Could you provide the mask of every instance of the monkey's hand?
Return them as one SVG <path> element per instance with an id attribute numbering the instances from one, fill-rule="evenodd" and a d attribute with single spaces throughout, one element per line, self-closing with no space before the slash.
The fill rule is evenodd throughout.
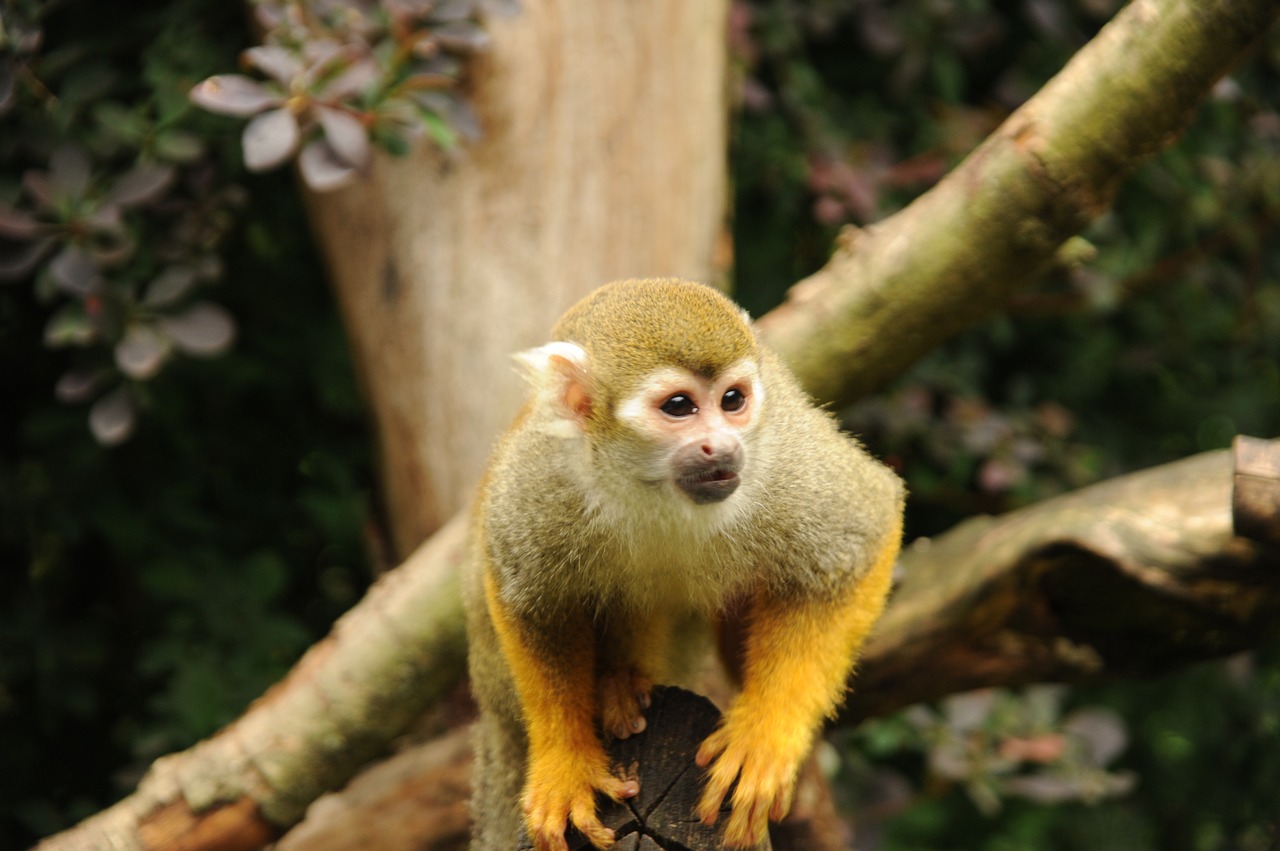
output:
<path id="1" fill-rule="evenodd" d="M 731 799 L 731 812 L 723 835 L 728 847 L 750 847 L 764 839 L 768 819 L 780 820 L 790 809 L 796 774 L 809 749 L 811 734 L 808 730 L 779 731 L 777 724 L 752 712 L 750 706 L 738 701 L 728 712 L 722 725 L 703 742 L 695 758 L 699 768 L 710 766 L 705 789 L 697 809 L 697 815 L 704 824 L 713 824 L 732 784 L 738 780 Z"/>
<path id="2" fill-rule="evenodd" d="M 614 832 L 602 824 L 596 814 L 595 793 L 599 791 L 616 801 L 635 796 L 640 791 L 637 781 L 616 778 L 609 772 L 607 758 L 598 745 L 593 749 L 587 748 L 587 754 L 580 750 L 566 749 L 531 762 L 523 803 L 528 832 L 537 851 L 568 851 L 565 835 L 567 820 L 571 818 L 575 827 L 597 848 L 606 849 L 614 844 Z"/>
<path id="3" fill-rule="evenodd" d="M 651 702 L 650 693 L 653 685 L 652 678 L 633 666 L 602 673 L 598 685 L 602 728 L 605 732 L 617 739 L 625 739 L 646 729 L 647 724 L 644 714 Z"/>

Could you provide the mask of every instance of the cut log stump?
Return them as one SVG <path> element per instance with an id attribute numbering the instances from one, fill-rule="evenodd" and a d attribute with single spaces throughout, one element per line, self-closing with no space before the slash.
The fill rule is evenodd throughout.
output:
<path id="1" fill-rule="evenodd" d="M 644 734 L 610 742 L 608 751 L 617 774 L 638 777 L 641 793 L 635 798 L 619 804 L 600 796 L 596 804 L 602 822 L 616 832 L 614 851 L 658 851 L 675 848 L 699 851 L 724 848 L 723 831 L 729 810 L 727 801 L 715 826 L 701 825 L 694 812 L 703 787 L 703 772 L 696 767 L 694 758 L 699 745 L 714 730 L 721 714 L 707 698 L 675 687 L 658 687 L 653 690 L 651 708 L 646 712 L 647 728 Z M 571 827 L 567 837 L 570 851 L 592 851 L 593 846 Z M 768 837 L 750 851 L 772 851 Z M 521 851 L 531 851 L 532 845 L 526 836 L 518 846 Z"/>

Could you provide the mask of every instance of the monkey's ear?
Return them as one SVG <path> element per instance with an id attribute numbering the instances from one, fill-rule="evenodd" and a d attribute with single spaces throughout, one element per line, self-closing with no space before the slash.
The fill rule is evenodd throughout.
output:
<path id="1" fill-rule="evenodd" d="M 525 377 L 533 385 L 540 404 L 548 404 L 557 416 L 582 427 L 592 412 L 592 401 L 589 378 L 589 359 L 585 349 L 574 343 L 557 341 L 518 353 L 514 356 L 523 369 Z"/>

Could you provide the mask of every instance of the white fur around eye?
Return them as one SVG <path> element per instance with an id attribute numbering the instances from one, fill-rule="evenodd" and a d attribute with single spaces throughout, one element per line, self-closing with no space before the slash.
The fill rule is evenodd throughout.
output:
<path id="1" fill-rule="evenodd" d="M 667 368 L 655 372 L 643 381 L 635 392 L 620 403 L 617 408 L 617 419 L 642 431 L 651 420 L 654 407 L 660 404 L 673 393 L 689 392 L 702 383 L 683 370 L 674 368 Z"/>

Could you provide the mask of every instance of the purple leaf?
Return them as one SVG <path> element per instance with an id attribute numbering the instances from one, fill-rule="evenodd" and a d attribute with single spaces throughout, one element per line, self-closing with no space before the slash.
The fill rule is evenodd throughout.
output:
<path id="1" fill-rule="evenodd" d="M 174 265 L 164 269 L 147 287 L 142 303 L 148 307 L 161 308 L 173 305 L 190 292 L 197 280 L 196 271 L 186 266 Z"/>
<path id="2" fill-rule="evenodd" d="M 347 101 L 374 87 L 381 80 L 381 72 L 376 62 L 370 58 L 364 58 L 354 62 L 320 89 L 319 96 L 328 102 Z"/>
<path id="3" fill-rule="evenodd" d="M 984 724 L 995 707 L 997 697 L 996 692 L 990 689 L 980 689 L 974 691 L 953 695 L 945 699 L 943 705 L 948 724 L 958 732 L 965 733 L 975 730 Z"/>
<path id="4" fill-rule="evenodd" d="M 266 3 L 252 3 L 254 16 L 258 24 L 264 32 L 269 32 L 285 25 L 288 19 L 286 11 L 283 6 L 277 6 Z"/>
<path id="5" fill-rule="evenodd" d="M 242 53 L 245 59 L 264 73 L 286 86 L 303 71 L 304 67 L 300 58 L 281 46 L 275 45 L 251 47 Z"/>
<path id="6" fill-rule="evenodd" d="M 135 428 L 137 417 L 136 408 L 127 387 L 123 385 L 99 399 L 91 408 L 88 419 L 91 432 L 99 443 L 110 446 L 117 445 L 127 439 Z"/>
<path id="7" fill-rule="evenodd" d="M 108 192 L 107 203 L 126 207 L 150 203 L 161 197 L 172 185 L 176 172 L 173 166 L 151 163 L 139 163 L 119 178 Z"/>
<path id="8" fill-rule="evenodd" d="M 100 386 L 103 376 L 101 372 L 96 370 L 72 370 L 60 377 L 54 388 L 54 395 L 60 401 L 66 403 L 86 402 L 96 391 Z"/>
<path id="9" fill-rule="evenodd" d="M 323 139 L 313 141 L 304 147 L 299 157 L 299 167 L 303 178 L 309 187 L 319 192 L 325 192 L 337 189 L 351 182 L 359 174 L 357 170 L 339 158 L 327 142 Z"/>
<path id="10" fill-rule="evenodd" d="M 223 307 L 207 302 L 199 302 L 176 316 L 161 318 L 160 323 L 162 329 L 180 349 L 189 354 L 199 356 L 216 356 L 229 348 L 235 337 L 235 323 L 231 316 Z"/>
<path id="11" fill-rule="evenodd" d="M 90 179 L 90 162 L 83 149 L 73 145 L 61 145 L 53 152 L 50 162 L 49 178 L 53 197 L 60 201 L 71 201 L 79 199 L 88 187 Z"/>
<path id="12" fill-rule="evenodd" d="M 355 167 L 362 168 L 369 162 L 371 148 L 367 130 L 362 123 L 348 112 L 319 105 L 315 105 L 314 111 L 323 130 L 325 138 L 338 158 Z"/>
<path id="13" fill-rule="evenodd" d="M 181 164 L 190 164 L 201 158 L 204 153 L 204 144 L 198 136 L 182 131 L 172 130 L 158 134 L 155 141 L 157 155 L 164 159 Z"/>
<path id="14" fill-rule="evenodd" d="M 1073 800 L 1081 796 L 1080 783 L 1069 776 L 1049 774 L 1015 776 L 1006 781 L 1005 790 L 1009 793 L 1018 795 L 1043 804 L 1057 804 Z"/>
<path id="15" fill-rule="evenodd" d="M 86 345 L 97 339 L 97 330 L 79 302 L 66 304 L 52 315 L 44 330 L 44 344 L 51 349 L 74 345 Z"/>
<path id="16" fill-rule="evenodd" d="M 100 268 L 115 268 L 132 256 L 137 246 L 136 234 L 126 229 L 120 228 L 111 231 L 103 230 L 95 234 L 93 240 L 88 249 L 93 260 Z"/>
<path id="17" fill-rule="evenodd" d="M 51 260 L 49 266 L 49 273 L 62 290 L 71 294 L 82 296 L 92 291 L 100 280 L 98 268 L 89 254 L 77 246 L 69 245 Z"/>
<path id="18" fill-rule="evenodd" d="M 136 380 L 146 380 L 155 375 L 169 354 L 170 347 L 167 339 L 152 326 L 139 324 L 134 324 L 129 326 L 120 342 L 114 348 L 115 361 L 120 370 L 126 375 Z"/>
<path id="19" fill-rule="evenodd" d="M 39 207 L 51 210 L 54 206 L 54 195 L 51 181 L 47 172 L 32 169 L 24 172 L 22 182 L 25 189 Z"/>
<path id="20" fill-rule="evenodd" d="M 123 229 L 123 210 L 118 204 L 110 203 L 94 210 L 82 220 L 95 230 L 110 233 L 120 233 Z"/>
<path id="21" fill-rule="evenodd" d="M 321 39 L 310 39 L 303 45 L 304 58 L 313 74 L 339 55 L 343 50 L 343 45 L 333 38 L 323 38 Z"/>
<path id="22" fill-rule="evenodd" d="M 491 38 L 485 30 L 476 24 L 468 22 L 451 22 L 434 29 L 434 34 L 439 43 L 447 49 L 461 53 L 481 52 L 487 50 L 491 44 Z"/>
<path id="23" fill-rule="evenodd" d="M 288 108 L 278 108 L 254 117 L 245 127 L 242 137 L 245 165 L 251 171 L 264 171 L 283 163 L 296 151 L 301 136 L 297 121 Z"/>
<path id="24" fill-rule="evenodd" d="M 0 202 L 0 237 L 24 241 L 32 238 L 39 232 L 39 221 L 28 213 L 21 211 Z"/>
<path id="25" fill-rule="evenodd" d="M 1127 747 L 1128 735 L 1123 721 L 1115 712 L 1099 707 L 1090 707 L 1073 711 L 1063 726 L 1063 731 L 1083 741 L 1091 761 L 1095 766 L 1102 767 L 1120 754 Z"/>
<path id="26" fill-rule="evenodd" d="M 17 280 L 27 277 L 54 246 L 55 240 L 51 236 L 32 242 L 9 245 L 0 245 L 0 281 Z"/>
<path id="27" fill-rule="evenodd" d="M 243 117 L 255 114 L 281 103 L 283 98 L 249 77 L 241 75 L 216 75 L 196 85 L 189 94 L 189 99 L 197 106 L 216 113 Z"/>
<path id="28" fill-rule="evenodd" d="M 475 0 L 439 0 L 431 11 L 431 21 L 439 23 L 468 20 L 476 15 L 476 5 Z"/>
<path id="29" fill-rule="evenodd" d="M 454 93 L 445 91 L 418 91 L 411 95 L 414 101 L 443 120 L 450 137 L 458 134 L 473 141 L 479 138 L 482 134 L 478 118 L 464 99 L 457 97 Z M 446 147 L 456 143 L 456 140 L 449 143 Z"/>

